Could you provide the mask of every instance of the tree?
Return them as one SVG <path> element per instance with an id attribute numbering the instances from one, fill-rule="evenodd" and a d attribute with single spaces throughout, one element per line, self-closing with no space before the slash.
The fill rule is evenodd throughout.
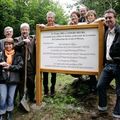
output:
<path id="1" fill-rule="evenodd" d="M 51 0 L 0 0 L 0 28 L 1 26 L 0 32 L 1 36 L 0 38 L 2 38 L 4 37 L 3 33 L 4 27 L 9 26 L 13 27 L 14 29 L 14 37 L 19 36 L 20 34 L 20 24 L 24 22 L 26 22 L 30 24 L 31 30 L 31 34 L 35 34 L 35 28 L 36 24 L 41 23 L 46 23 L 46 14 L 48 11 L 52 11 L 55 12 L 56 16 L 56 22 L 59 24 L 66 24 L 67 22 L 67 16 L 64 15 L 64 11 L 60 5 L 56 3 Z"/>
<path id="2" fill-rule="evenodd" d="M 72 8 L 74 6 L 76 6 L 76 10 L 79 10 L 80 5 L 82 4 L 86 5 L 89 9 L 92 9 L 96 11 L 97 12 L 97 16 L 99 17 L 103 16 L 105 10 L 109 9 L 110 8 L 116 9 L 115 10 L 118 14 L 118 21 L 120 24 L 120 8 L 119 10 L 120 6 L 120 0 L 76 0 L 76 3 L 72 6 L 69 7 Z"/>

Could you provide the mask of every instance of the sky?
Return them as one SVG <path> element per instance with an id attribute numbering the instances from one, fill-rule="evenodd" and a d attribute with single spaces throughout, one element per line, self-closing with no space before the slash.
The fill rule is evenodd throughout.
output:
<path id="1" fill-rule="evenodd" d="M 77 1 L 75 0 L 52 0 L 56 2 L 57 2 L 61 5 L 62 5 L 64 10 L 68 12 L 69 10 L 67 7 L 67 5 L 72 5 Z M 74 7 L 73 9 L 75 9 Z M 71 9 L 71 11 L 72 11 L 72 10 Z"/>

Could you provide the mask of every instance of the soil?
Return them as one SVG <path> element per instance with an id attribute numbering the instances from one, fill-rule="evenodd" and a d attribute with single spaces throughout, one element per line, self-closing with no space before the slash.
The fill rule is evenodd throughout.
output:
<path id="1" fill-rule="evenodd" d="M 113 108 L 116 100 L 114 99 L 116 99 L 115 94 L 115 90 L 111 88 L 108 92 L 108 109 L 107 113 L 109 113 L 104 115 L 95 116 L 95 114 L 97 111 L 97 104 L 98 100 L 96 99 L 98 99 L 97 95 L 93 94 L 90 94 L 82 98 L 83 100 L 81 102 L 82 107 L 84 107 L 84 111 L 82 111 L 78 112 L 78 110 L 79 106 L 75 108 L 71 107 L 73 108 L 71 110 L 70 105 L 68 110 L 69 110 L 68 114 L 64 117 L 59 119 L 60 120 L 113 120 L 112 113 Z M 36 104 L 30 104 L 31 108 L 31 112 L 27 113 L 23 112 L 25 111 L 22 112 L 17 109 L 14 114 L 15 120 L 56 120 L 54 119 L 53 118 L 54 113 L 55 115 L 55 111 L 47 110 L 47 107 L 45 103 L 44 102 L 40 105 L 42 106 L 36 106 Z M 77 113 L 76 111 L 77 109 Z"/>

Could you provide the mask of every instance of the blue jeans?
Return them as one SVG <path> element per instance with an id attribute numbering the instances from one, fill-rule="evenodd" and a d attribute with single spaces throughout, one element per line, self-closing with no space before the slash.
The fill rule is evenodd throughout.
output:
<path id="1" fill-rule="evenodd" d="M 116 96 L 117 94 L 116 104 L 114 108 L 113 114 L 114 114 L 120 117 L 120 65 L 116 64 L 106 64 L 106 65 L 103 70 L 98 81 L 97 86 L 98 93 L 99 97 L 98 109 L 100 110 L 104 110 L 102 111 L 106 110 L 107 106 L 107 88 L 112 80 L 115 78 L 116 86 Z"/>
<path id="2" fill-rule="evenodd" d="M 16 88 L 17 85 L 10 85 L 4 84 L 0 84 L 0 115 L 6 113 L 6 111 L 12 111 L 14 108 L 14 96 Z"/>

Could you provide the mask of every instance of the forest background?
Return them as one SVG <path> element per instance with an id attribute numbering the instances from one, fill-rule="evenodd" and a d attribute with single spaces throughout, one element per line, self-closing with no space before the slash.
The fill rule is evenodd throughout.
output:
<path id="1" fill-rule="evenodd" d="M 6 26 L 10 26 L 13 27 L 14 31 L 14 37 L 16 37 L 20 35 L 20 30 L 19 28 L 21 23 L 26 22 L 30 24 L 31 30 L 31 34 L 35 34 L 36 24 L 42 23 L 46 23 L 46 14 L 48 11 L 52 11 L 55 12 L 56 16 L 56 23 L 62 25 L 68 24 L 67 23 L 69 18 L 69 14 L 64 11 L 63 6 L 52 0 L 0 0 L 0 39 L 4 38 L 4 34 L 3 33 L 4 29 Z M 70 11 L 68 13 L 72 10 L 73 7 L 76 7 L 76 10 L 79 10 L 81 4 L 82 4 L 86 5 L 89 9 L 93 9 L 96 10 L 97 14 L 98 17 L 102 17 L 104 13 L 104 11 L 108 9 L 108 8 L 112 8 L 115 9 L 118 14 L 118 21 L 120 24 L 120 0 L 75 0 L 74 4 L 72 5 L 67 4 L 67 9 L 68 7 Z"/>

